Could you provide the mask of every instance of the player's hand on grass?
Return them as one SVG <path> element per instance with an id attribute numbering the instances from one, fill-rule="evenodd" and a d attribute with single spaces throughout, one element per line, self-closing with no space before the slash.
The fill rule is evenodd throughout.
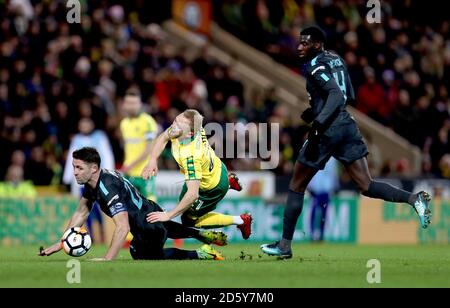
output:
<path id="1" fill-rule="evenodd" d="M 143 179 L 147 180 L 151 177 L 156 176 L 156 175 L 158 171 L 157 161 L 152 159 L 151 159 L 142 172 L 141 175 Z"/>
<path id="2" fill-rule="evenodd" d="M 170 215 L 166 212 L 154 212 L 147 214 L 147 219 L 146 217 L 147 222 L 154 223 L 159 221 L 162 222 L 168 221 L 171 219 Z"/>
<path id="3" fill-rule="evenodd" d="M 59 242 L 58 242 L 53 245 L 45 249 L 42 246 L 38 255 L 41 256 L 50 256 L 50 255 L 59 251 L 62 249 L 61 243 Z"/>

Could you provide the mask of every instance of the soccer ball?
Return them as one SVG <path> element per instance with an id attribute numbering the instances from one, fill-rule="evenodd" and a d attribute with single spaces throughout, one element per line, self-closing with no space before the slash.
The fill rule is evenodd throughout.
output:
<path id="1" fill-rule="evenodd" d="M 87 230 L 83 228 L 77 227 L 72 227 L 65 232 L 61 240 L 64 251 L 69 255 L 74 257 L 78 257 L 82 256 L 88 252 L 92 244 L 92 240 Z"/>

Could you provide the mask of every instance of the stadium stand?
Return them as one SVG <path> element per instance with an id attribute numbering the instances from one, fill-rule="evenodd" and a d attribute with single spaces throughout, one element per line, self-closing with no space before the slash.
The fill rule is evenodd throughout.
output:
<path id="1" fill-rule="evenodd" d="M 63 2 L 2 1 L 0 32 L 0 145 L 3 151 L 0 167 L 0 180 L 4 180 L 14 153 L 21 150 L 25 157 L 24 179 L 39 185 L 59 184 L 71 137 L 77 132 L 76 124 L 81 117 L 92 117 L 98 129 L 106 131 L 112 145 L 116 161 L 122 162 L 123 154 L 118 135 L 118 124 L 121 117 L 120 101 L 127 89 L 134 86 L 140 89 L 146 108 L 163 128 L 167 127 L 177 113 L 187 107 L 200 109 L 206 121 L 227 122 L 283 122 L 281 144 L 282 162 L 275 172 L 279 175 L 289 174 L 295 155 L 303 140 L 299 137 L 307 130 L 291 119 L 293 115 L 274 92 L 272 82 L 264 76 L 255 77 L 252 88 L 247 87 L 249 76 L 257 76 L 253 68 L 233 62 L 233 54 L 215 54 L 212 47 L 199 48 L 195 54 L 168 39 L 168 33 L 159 25 L 170 16 L 170 5 L 150 5 L 143 1 L 124 3 L 116 1 L 88 2 L 79 25 L 68 25 L 65 20 L 66 9 Z M 299 30 L 304 25 L 317 23 L 325 29 L 331 40 L 331 48 L 343 55 L 350 67 L 358 97 L 355 107 L 420 148 L 422 154 L 421 175 L 450 179 L 450 149 L 449 136 L 450 122 L 449 75 L 450 60 L 449 21 L 437 25 L 430 19 L 412 24 L 404 18 L 421 7 L 383 0 L 383 13 L 388 22 L 378 26 L 370 26 L 355 13 L 365 9 L 362 1 L 345 1 L 335 4 L 331 1 L 230 1 L 214 1 L 215 19 L 224 28 L 296 72 L 295 46 Z M 373 143 L 373 167 L 379 176 L 407 175 L 413 162 L 403 158 L 391 161 L 380 161 Z M 234 169 L 255 170 L 255 161 L 227 161 Z M 175 165 L 167 152 L 160 168 L 174 169 Z M 283 92 L 285 99 L 296 99 Z M 228 61 L 218 61 L 221 56 Z"/>
<path id="2" fill-rule="evenodd" d="M 215 2 L 215 18 L 221 27 L 258 49 L 263 51 L 277 61 L 298 72 L 295 52 L 299 30 L 307 25 L 316 23 L 324 29 L 329 39 L 328 48 L 336 51 L 343 56 L 347 63 L 357 92 L 356 108 L 405 138 L 412 144 L 420 148 L 422 155 L 421 174 L 447 177 L 449 167 L 448 163 L 449 143 L 449 98 L 448 94 L 450 67 L 449 23 L 443 14 L 445 10 L 436 2 L 432 5 L 418 1 L 399 2 L 395 1 L 381 1 L 382 17 L 386 22 L 378 24 L 369 24 L 363 17 L 368 10 L 366 1 L 301 1 L 289 0 L 281 1 L 259 0 L 250 1 L 228 0 L 219 0 Z M 402 160 L 383 163 L 381 175 L 402 174 L 411 162 Z M 410 16 L 417 16 L 412 24 Z"/>

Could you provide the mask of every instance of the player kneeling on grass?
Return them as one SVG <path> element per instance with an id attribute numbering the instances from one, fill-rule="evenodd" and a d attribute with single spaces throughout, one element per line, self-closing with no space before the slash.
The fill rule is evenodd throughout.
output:
<path id="1" fill-rule="evenodd" d="M 173 221 L 149 223 L 145 220 L 148 213 L 162 211 L 159 205 L 143 197 L 131 183 L 125 179 L 120 173 L 100 168 L 100 156 L 95 148 L 85 147 L 73 152 L 73 161 L 74 175 L 78 183 L 84 185 L 84 191 L 77 210 L 73 215 L 67 228 L 76 227 L 81 227 L 86 221 L 94 202 L 98 202 L 103 212 L 114 220 L 115 228 L 111 244 L 104 258 L 93 260 L 111 260 L 115 258 L 126 241 L 127 233 L 131 232 L 133 236 L 130 246 L 130 252 L 133 259 L 150 259 L 154 260 L 165 259 L 206 259 L 223 260 L 222 255 L 207 244 L 215 242 L 224 245 L 227 237 L 223 233 L 208 231 L 201 232 L 193 228 L 189 228 Z M 173 248 L 163 248 L 167 238 L 195 238 L 206 243 L 199 249 L 190 251 Z M 61 250 L 61 244 L 59 242 L 41 251 L 40 256 L 48 256 Z"/>
<path id="2" fill-rule="evenodd" d="M 147 180 L 158 173 L 157 160 L 165 148 L 168 142 L 171 141 L 172 147 L 172 154 L 185 178 L 185 183 L 181 192 L 178 205 L 172 210 L 168 212 L 158 212 L 150 213 L 147 218 L 148 222 L 168 221 L 180 215 L 183 225 L 199 228 L 215 228 L 236 225 L 241 232 L 243 238 L 248 239 L 251 234 L 251 227 L 252 219 L 251 215 L 246 213 L 239 216 L 232 216 L 214 212 L 219 202 L 223 199 L 230 188 L 238 191 L 243 190 L 236 175 L 228 172 L 226 166 L 216 155 L 209 143 L 202 125 L 203 117 L 197 110 L 189 109 L 177 116 L 171 126 L 157 137 L 152 148 L 149 162 L 142 172 L 142 177 Z"/>

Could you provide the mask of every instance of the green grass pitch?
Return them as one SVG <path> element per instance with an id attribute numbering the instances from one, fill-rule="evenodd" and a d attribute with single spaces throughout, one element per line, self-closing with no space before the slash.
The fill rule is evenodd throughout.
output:
<path id="1" fill-rule="evenodd" d="M 290 260 L 280 260 L 261 254 L 258 243 L 231 244 L 226 247 L 219 247 L 226 257 L 226 261 L 132 261 L 127 250 L 123 250 L 115 262 L 91 262 L 90 258 L 103 256 L 106 246 L 94 246 L 88 254 L 76 260 L 81 260 L 81 284 L 69 284 L 65 278 L 68 272 L 67 263 L 71 258 L 62 252 L 49 257 L 40 257 L 36 255 L 39 247 L 31 246 L 8 247 L 0 246 L 0 287 L 115 287 L 212 288 L 239 288 L 338 287 L 450 287 L 450 245 L 392 246 L 364 246 L 337 244 L 295 244 L 294 249 L 294 258 Z M 371 259 L 378 259 L 381 264 L 381 284 L 369 284 L 366 279 L 369 269 L 366 262 Z M 192 249 L 200 246 L 189 243 L 184 247 Z"/>

